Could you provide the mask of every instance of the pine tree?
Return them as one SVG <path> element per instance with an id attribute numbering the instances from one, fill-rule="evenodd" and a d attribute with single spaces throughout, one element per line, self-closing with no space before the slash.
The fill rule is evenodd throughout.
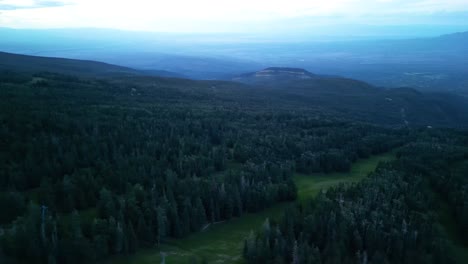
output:
<path id="1" fill-rule="evenodd" d="M 160 245 L 162 240 L 164 239 L 167 233 L 167 218 L 166 214 L 165 209 L 160 206 L 158 206 L 157 209 L 157 238 L 156 240 L 158 245 Z"/>
<path id="2" fill-rule="evenodd" d="M 297 241 L 297 239 L 294 243 L 292 254 L 292 264 L 298 264 L 300 263 L 299 250 Z"/>
<path id="3" fill-rule="evenodd" d="M 128 253 L 133 254 L 135 253 L 138 248 L 138 240 L 133 227 L 132 223 L 126 224 L 127 228 L 125 237 L 127 238 L 128 252 Z"/>
<path id="4" fill-rule="evenodd" d="M 120 222 L 117 222 L 116 231 L 115 229 L 114 236 L 114 242 L 115 240 L 114 249 L 114 253 L 117 254 L 122 253 L 124 249 L 124 245 L 126 240 L 125 234 L 123 230 L 122 226 Z"/>

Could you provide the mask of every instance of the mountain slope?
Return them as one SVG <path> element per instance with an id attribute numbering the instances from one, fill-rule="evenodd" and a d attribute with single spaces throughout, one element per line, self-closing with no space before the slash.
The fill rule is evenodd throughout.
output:
<path id="1" fill-rule="evenodd" d="M 181 76 L 170 72 L 157 70 L 149 71 L 140 71 L 130 68 L 94 61 L 69 59 L 48 57 L 32 56 L 0 52 L 0 70 L 9 70 L 29 72 L 53 72 L 65 74 L 73 74 L 89 76 L 102 76 L 125 75 L 132 75 L 136 74 L 143 75 L 149 75 L 169 77 L 179 77 Z"/>
<path id="2" fill-rule="evenodd" d="M 367 121 L 380 124 L 428 126 L 465 126 L 468 121 L 468 100 L 463 97 L 447 93 L 420 92 L 410 88 L 398 88 L 388 89 L 377 87 L 361 81 L 340 77 L 315 75 L 301 69 L 279 68 L 268 68 L 257 72 L 244 74 L 234 79 L 247 84 L 254 85 L 254 89 L 263 91 L 271 96 L 280 97 L 284 100 L 290 100 L 304 104 L 310 107 L 322 109 L 328 113 L 332 113 L 349 119 Z"/>
<path id="3" fill-rule="evenodd" d="M 245 79 L 261 80 L 262 85 L 246 85 L 238 82 L 218 81 L 198 81 L 186 79 L 168 78 L 141 75 L 141 72 L 126 68 L 95 62 L 13 55 L 1 53 L 0 69 L 9 69 L 8 73 L 0 70 L 0 82 L 3 92 L 10 93 L 9 83 L 32 88 L 30 96 L 40 99 L 40 95 L 71 96 L 80 104 L 88 101 L 78 99 L 90 93 L 100 98 L 98 104 L 106 105 L 118 99 L 122 104 L 131 106 L 137 102 L 147 105 L 154 104 L 155 100 L 160 102 L 190 105 L 197 109 L 214 108 L 263 112 L 275 111 L 284 113 L 301 112 L 308 116 L 347 121 L 367 122 L 387 126 L 468 126 L 468 98 L 444 93 L 433 94 L 420 92 L 410 88 L 392 89 L 379 88 L 360 81 L 337 77 L 318 76 L 299 69 L 281 68 L 269 68 L 259 73 L 243 75 Z M 104 76 L 107 83 L 103 84 L 88 78 Z M 58 72 L 59 74 L 31 74 L 36 71 Z M 63 73 L 77 77 L 77 78 L 61 78 Z M 16 72 L 22 72 L 21 77 L 15 78 Z M 64 87 L 59 89 L 50 87 Z M 66 87 L 80 87 L 75 89 Z"/>

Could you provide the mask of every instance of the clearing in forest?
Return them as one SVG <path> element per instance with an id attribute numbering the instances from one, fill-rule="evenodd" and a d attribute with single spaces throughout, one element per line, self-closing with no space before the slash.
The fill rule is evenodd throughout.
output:
<path id="1" fill-rule="evenodd" d="M 234 218 L 228 221 L 217 224 L 211 226 L 203 232 L 194 233 L 185 238 L 179 239 L 172 239 L 168 241 L 158 249 L 153 249 L 141 250 L 133 256 L 127 257 L 119 257 L 113 258 L 111 262 L 120 264 L 127 263 L 143 264 L 156 263 L 160 263 L 160 252 L 164 252 L 167 256 L 166 263 L 171 264 L 184 264 L 191 263 L 191 260 L 205 260 L 209 263 L 244 263 L 241 254 L 245 238 L 248 236 L 251 230 L 255 230 L 264 222 L 266 218 L 275 219 L 279 218 L 282 214 L 285 208 L 292 203 L 281 203 L 260 212 L 245 214 L 238 218 Z M 332 173 L 328 174 L 320 173 L 307 175 L 301 174 L 294 175 L 294 179 L 298 189 L 298 200 L 301 202 L 315 197 L 319 192 L 342 183 L 349 183 L 356 182 L 364 178 L 370 173 L 374 171 L 379 163 L 391 160 L 395 158 L 395 154 L 391 152 L 360 160 L 354 163 L 350 171 L 345 173 Z"/>

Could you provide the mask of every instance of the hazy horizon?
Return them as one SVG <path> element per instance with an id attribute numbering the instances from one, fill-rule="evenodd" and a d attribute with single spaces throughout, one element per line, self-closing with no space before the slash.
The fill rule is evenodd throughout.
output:
<path id="1" fill-rule="evenodd" d="M 287 2 L 274 0 L 249 2 L 244 0 L 235 2 L 206 0 L 190 2 L 180 0 L 168 2 L 143 0 L 125 1 L 57 0 L 52 1 L 34 0 L 0 0 L 0 27 L 19 29 L 112 29 L 128 31 L 180 34 L 224 34 L 276 39 L 298 36 L 305 38 L 398 38 L 434 36 L 468 30 L 468 3 L 464 0 L 417 0 L 413 1 L 393 0 L 382 0 L 372 1 L 368 0 L 292 1 Z"/>
<path id="2" fill-rule="evenodd" d="M 143 0 L 94 1 L 88 0 L 0 0 L 0 50 L 6 52 L 52 57 L 92 60 L 148 71 L 161 70 L 196 79 L 219 79 L 228 80 L 240 74 L 274 66 L 303 68 L 317 74 L 336 75 L 363 80 L 378 86 L 394 87 L 409 86 L 425 89 L 441 89 L 450 83 L 450 90 L 466 90 L 466 38 L 468 34 L 468 0 L 375 0 L 284 1 L 272 0 L 249 1 L 241 0 L 236 2 L 207 0 L 193 2 L 177 0 L 168 2 Z M 467 32 L 463 34 L 440 37 L 458 32 Z"/>

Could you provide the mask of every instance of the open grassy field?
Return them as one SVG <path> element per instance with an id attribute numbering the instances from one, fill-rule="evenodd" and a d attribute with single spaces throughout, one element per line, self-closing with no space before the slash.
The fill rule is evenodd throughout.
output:
<path id="1" fill-rule="evenodd" d="M 250 231 L 255 229 L 261 225 L 267 218 L 277 218 L 281 216 L 283 211 L 290 203 L 282 203 L 258 213 L 250 214 L 246 214 L 241 217 L 233 219 L 229 221 L 214 225 L 205 231 L 199 232 L 182 239 L 173 239 L 167 242 L 158 249 L 151 249 L 140 251 L 134 256 L 127 258 L 121 258 L 116 261 L 112 261 L 112 263 L 149 263 L 160 263 L 160 251 L 167 253 L 166 263 L 170 264 L 189 263 L 193 259 L 201 260 L 204 259 L 209 263 L 242 263 L 241 254 L 244 240 L 248 235 Z"/>
<path id="2" fill-rule="evenodd" d="M 325 190 L 333 186 L 335 186 L 341 183 L 351 183 L 360 181 L 367 176 L 367 175 L 375 170 L 379 162 L 389 161 L 395 158 L 395 154 L 391 152 L 380 155 L 374 156 L 367 159 L 360 160 L 352 165 L 350 172 L 344 173 L 332 173 L 328 174 L 320 173 L 308 175 L 300 174 L 295 175 L 294 180 L 298 188 L 298 198 L 301 202 L 315 197 L 321 190 Z"/>
<path id="3" fill-rule="evenodd" d="M 204 259 L 208 263 L 243 263 L 241 255 L 244 240 L 249 234 L 251 230 L 255 230 L 268 218 L 272 219 L 280 217 L 285 208 L 292 203 L 283 203 L 254 214 L 246 214 L 241 217 L 232 219 L 228 221 L 214 225 L 202 232 L 196 233 L 182 239 L 175 239 L 167 241 L 161 248 L 142 250 L 130 257 L 120 257 L 112 259 L 111 262 L 120 264 L 129 263 L 141 264 L 160 263 L 161 259 L 160 252 L 167 254 L 166 263 L 171 264 L 190 263 L 195 259 L 199 261 Z M 313 198 L 322 190 L 343 183 L 350 183 L 359 181 L 375 170 L 379 162 L 393 160 L 395 157 L 394 153 L 387 153 L 362 160 L 354 163 L 350 172 L 346 173 L 316 174 L 307 175 L 297 174 L 294 178 L 298 188 L 298 200 L 303 201 Z"/>

